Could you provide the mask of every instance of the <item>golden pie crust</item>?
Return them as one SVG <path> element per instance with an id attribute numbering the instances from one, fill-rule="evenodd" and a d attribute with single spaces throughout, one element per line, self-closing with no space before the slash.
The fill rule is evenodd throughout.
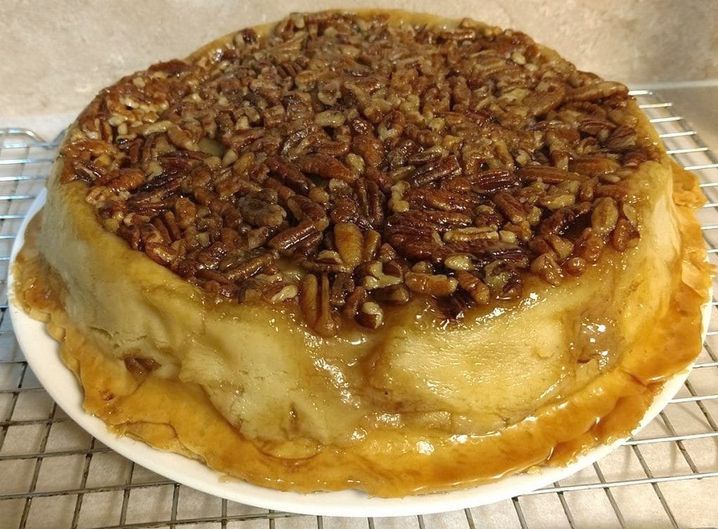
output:
<path id="1" fill-rule="evenodd" d="M 113 431 L 201 461 L 217 471 L 261 486 L 302 492 L 353 489 L 388 497 L 465 487 L 540 465 L 564 464 L 586 450 L 631 434 L 667 378 L 687 368 L 701 351 L 701 312 L 710 283 L 710 271 L 695 211 L 704 201 L 694 176 L 674 164 L 659 146 L 659 139 L 635 103 L 629 103 L 640 130 L 661 152 L 655 161 L 645 161 L 629 178 L 642 226 L 639 245 L 622 253 L 609 251 L 582 275 L 550 288 L 538 280 L 526 283 L 530 292 L 519 304 L 498 303 L 470 315 L 460 326 L 440 328 L 419 303 L 411 303 L 370 336 L 353 329 L 328 338 L 317 337 L 290 310 L 260 303 L 239 304 L 220 301 L 130 248 L 98 222 L 82 182 L 61 183 L 62 161 L 57 162 L 48 186 L 48 199 L 41 215 L 31 223 L 14 269 L 15 299 L 32 317 L 46 321 L 48 330 L 59 342 L 63 361 L 76 374 L 84 390 L 84 409 L 102 419 Z M 125 359 L 129 354 L 153 360 L 157 368 L 129 371 Z"/>

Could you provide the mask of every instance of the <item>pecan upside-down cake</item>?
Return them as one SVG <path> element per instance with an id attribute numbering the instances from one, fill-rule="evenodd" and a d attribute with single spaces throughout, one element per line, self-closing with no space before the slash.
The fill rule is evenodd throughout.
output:
<path id="1" fill-rule="evenodd" d="M 297 13 L 273 25 L 244 30 L 211 43 L 186 59 L 169 61 L 128 76 L 98 94 L 69 130 L 48 186 L 47 202 L 17 262 L 15 298 L 60 341 L 62 358 L 83 384 L 86 410 L 104 420 L 112 430 L 200 460 L 220 472 L 263 486 L 296 491 L 359 489 L 384 497 L 466 486 L 541 464 L 562 464 L 587 449 L 631 432 L 666 379 L 689 365 L 700 350 L 701 313 L 710 275 L 694 210 L 702 201 L 695 178 L 673 164 L 625 86 L 582 71 L 525 35 L 469 20 L 449 21 L 407 12 Z"/>

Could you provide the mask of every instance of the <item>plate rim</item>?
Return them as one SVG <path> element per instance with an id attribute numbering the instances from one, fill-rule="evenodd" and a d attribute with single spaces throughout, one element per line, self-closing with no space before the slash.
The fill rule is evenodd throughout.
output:
<path id="1" fill-rule="evenodd" d="M 28 364 L 43 387 L 62 410 L 79 426 L 113 451 L 163 477 L 208 494 L 255 507 L 299 514 L 346 517 L 392 517 L 431 514 L 481 506 L 538 490 L 577 472 L 609 454 L 641 430 L 654 419 L 680 389 L 695 363 L 667 380 L 638 425 L 629 436 L 598 446 L 579 456 L 570 464 L 559 467 L 542 466 L 472 487 L 437 493 L 413 495 L 396 498 L 378 498 L 353 490 L 331 492 L 297 493 L 266 488 L 223 475 L 200 462 L 178 454 L 157 449 L 137 440 L 111 432 L 100 419 L 85 412 L 82 406 L 82 390 L 75 376 L 60 360 L 58 343 L 48 335 L 44 323 L 29 317 L 14 301 L 14 285 L 13 268 L 17 254 L 23 245 L 25 232 L 30 221 L 44 205 L 47 191 L 43 188 L 27 210 L 12 246 L 7 279 L 8 309 L 16 338 Z M 710 303 L 704 303 L 702 337 L 704 342 L 712 307 Z"/>

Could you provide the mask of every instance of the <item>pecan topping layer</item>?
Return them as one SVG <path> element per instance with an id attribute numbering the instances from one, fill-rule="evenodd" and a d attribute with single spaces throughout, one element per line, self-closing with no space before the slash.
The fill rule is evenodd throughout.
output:
<path id="1" fill-rule="evenodd" d="M 186 61 L 163 62 L 123 79 L 99 94 L 81 116 L 62 152 L 65 163 L 62 182 L 81 180 L 88 185 L 87 199 L 106 228 L 161 265 L 210 292 L 240 302 L 262 298 L 271 303 L 295 303 L 315 333 L 329 337 L 350 321 L 373 330 L 383 324 L 385 309 L 423 296 L 448 318 L 459 318 L 467 307 L 520 298 L 527 274 L 534 274 L 552 285 L 582 273 L 609 247 L 620 252 L 636 245 L 640 230 L 626 180 L 638 165 L 657 156 L 646 139 L 637 137 L 636 119 L 626 108 L 629 97 L 625 85 L 602 80 L 541 49 L 527 35 L 466 20 L 451 28 L 390 22 L 386 16 L 327 12 L 290 15 L 264 37 L 249 28 L 238 32 L 231 41 Z"/>

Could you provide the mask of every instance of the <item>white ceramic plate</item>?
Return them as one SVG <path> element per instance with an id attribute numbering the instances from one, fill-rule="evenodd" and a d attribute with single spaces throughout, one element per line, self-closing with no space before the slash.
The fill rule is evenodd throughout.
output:
<path id="1" fill-rule="evenodd" d="M 609 445 L 601 446 L 584 455 L 570 465 L 559 468 L 545 467 L 529 474 L 520 474 L 471 488 L 435 494 L 388 499 L 371 497 L 355 491 L 305 494 L 278 491 L 227 478 L 196 461 L 174 454 L 160 451 L 127 437 L 120 437 L 109 431 L 101 420 L 84 412 L 82 405 L 82 393 L 74 374 L 62 364 L 58 351 L 58 345 L 47 333 L 42 323 L 30 318 L 13 302 L 11 294 L 9 309 L 17 339 L 31 368 L 46 390 L 63 410 L 85 430 L 107 446 L 129 459 L 163 476 L 198 490 L 230 500 L 263 508 L 306 514 L 333 516 L 402 516 L 449 511 L 496 502 L 549 485 L 572 474 L 605 456 L 625 440 L 619 440 Z M 688 375 L 687 370 L 669 380 L 643 419 L 637 431 L 651 421 L 677 392 Z M 45 201 L 44 189 L 31 206 L 27 216 L 21 226 L 11 254 L 11 263 L 23 244 L 25 230 L 30 218 L 39 211 Z M 710 304 L 705 304 L 703 333 L 707 329 L 710 313 Z M 13 277 L 11 271 L 8 278 L 9 293 L 13 287 Z"/>

